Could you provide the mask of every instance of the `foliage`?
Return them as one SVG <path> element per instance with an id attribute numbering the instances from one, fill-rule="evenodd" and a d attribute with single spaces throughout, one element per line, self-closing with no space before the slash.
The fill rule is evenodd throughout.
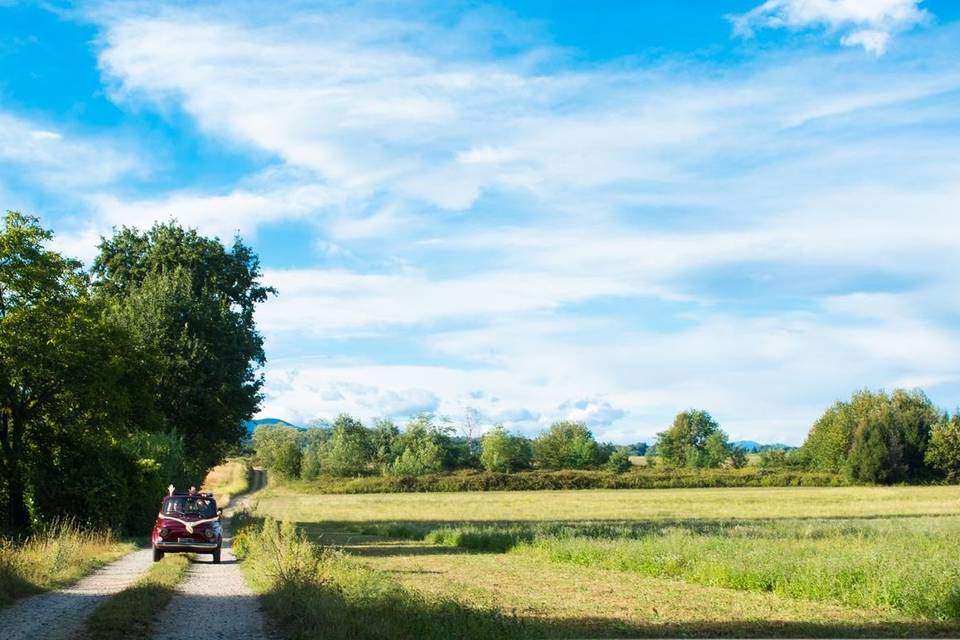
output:
<path id="1" fill-rule="evenodd" d="M 41 228 L 36 218 L 8 212 L 0 229 L 0 442 L 0 494 L 7 498 L 1 524 L 20 532 L 55 515 L 75 515 L 83 519 L 95 519 L 79 505 L 42 495 L 35 485 L 56 486 L 60 473 L 70 470 L 50 450 L 66 450 L 79 443 L 99 442 L 108 446 L 128 435 L 139 424 L 152 425 L 152 413 L 139 407 L 147 398 L 147 391 L 141 383 L 144 370 L 124 333 L 104 316 L 103 307 L 89 296 L 87 279 L 79 264 L 45 248 L 53 233 Z"/>
<path id="2" fill-rule="evenodd" d="M 815 470 L 845 471 L 861 482 L 891 482 L 924 475 L 924 456 L 932 427 L 940 420 L 940 415 L 930 400 L 919 390 L 910 392 L 898 389 L 892 393 L 863 391 L 855 392 L 849 402 L 837 402 L 814 424 L 801 450 L 802 457 L 807 466 Z"/>
<path id="3" fill-rule="evenodd" d="M 506 473 L 466 470 L 450 473 L 430 473 L 412 477 L 414 474 L 341 479 L 323 476 L 312 482 L 297 484 L 298 490 L 310 493 L 380 493 L 487 491 L 519 491 L 593 489 L 650 489 L 673 488 L 818 486 L 841 486 L 849 484 L 849 479 L 841 474 L 795 470 L 762 470 L 751 467 L 739 469 L 692 469 L 665 467 L 635 467 L 626 473 L 612 473 L 606 470 L 538 470 Z"/>
<path id="4" fill-rule="evenodd" d="M 731 451 L 726 434 L 721 431 L 719 425 L 708 412 L 701 410 L 688 410 L 678 414 L 670 428 L 657 435 L 657 454 L 663 462 L 671 466 L 702 467 L 714 468 L 721 465 L 729 458 Z"/>
<path id="5" fill-rule="evenodd" d="M 396 443 L 400 454 L 390 466 L 390 473 L 399 476 L 418 476 L 439 471 L 445 467 L 450 449 L 450 428 L 434 424 L 432 416 L 423 414 L 410 421 Z"/>
<path id="6" fill-rule="evenodd" d="M 481 440 L 480 462 L 485 470 L 497 472 L 514 472 L 529 467 L 532 459 L 532 447 L 530 442 L 527 438 L 511 435 L 503 426 L 498 426 L 484 435 Z"/>
<path id="7" fill-rule="evenodd" d="M 906 475 L 907 467 L 904 457 L 904 446 L 897 429 L 896 416 L 890 407 L 881 405 L 873 408 L 870 414 L 858 422 L 846 466 L 847 471 L 854 480 L 866 483 L 887 483 L 901 479 Z"/>
<path id="8" fill-rule="evenodd" d="M 944 417 L 933 428 L 926 454 L 926 463 L 931 467 L 943 473 L 950 482 L 956 482 L 960 477 L 960 413 L 956 413 L 950 418 Z"/>
<path id="9" fill-rule="evenodd" d="M 533 462 L 539 467 L 545 469 L 585 469 L 596 465 L 600 461 L 598 446 L 592 434 L 583 422 L 561 421 L 555 423 L 546 431 L 540 434 L 532 443 L 533 453 Z"/>
<path id="10" fill-rule="evenodd" d="M 377 420 L 370 432 L 369 439 L 372 452 L 372 461 L 376 467 L 382 471 L 387 471 L 393 462 L 400 454 L 400 430 L 392 421 L 385 419 Z"/>
<path id="11" fill-rule="evenodd" d="M 628 471 L 634 466 L 630 460 L 631 450 L 627 447 L 618 447 L 610 456 L 605 464 L 605 468 L 609 471 L 615 473 L 623 473 Z"/>
<path id="12" fill-rule="evenodd" d="M 368 431 L 359 421 L 345 414 L 341 414 L 334 423 L 331 436 L 322 446 L 320 453 L 320 467 L 323 472 L 335 476 L 345 476 L 358 475 L 366 472 L 373 452 Z"/>
<path id="13" fill-rule="evenodd" d="M 251 417 L 259 403 L 262 378 L 256 369 L 264 363 L 263 340 L 256 328 L 253 316 L 256 305 L 266 300 L 273 290 L 261 284 L 258 257 L 237 238 L 228 252 L 217 238 L 207 238 L 172 223 L 158 224 L 145 233 L 125 227 L 103 242 L 92 269 L 98 294 L 114 306 L 116 320 L 132 336 L 138 347 L 152 356 L 147 376 L 154 391 L 154 406 L 161 416 L 165 427 L 183 435 L 197 481 L 207 469 L 220 461 L 231 447 L 244 435 L 243 423 Z"/>
<path id="14" fill-rule="evenodd" d="M 279 424 L 259 425 L 254 431 L 252 439 L 256 456 L 263 466 L 280 477 L 287 478 L 295 478 L 299 476 L 302 455 L 299 443 L 299 433 L 295 428 Z"/>

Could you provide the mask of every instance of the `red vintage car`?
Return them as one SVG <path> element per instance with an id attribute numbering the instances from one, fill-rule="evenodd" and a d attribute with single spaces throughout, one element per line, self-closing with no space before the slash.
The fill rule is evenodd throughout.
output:
<path id="1" fill-rule="evenodd" d="M 182 552 L 211 554 L 215 563 L 220 563 L 222 540 L 221 514 L 212 495 L 205 493 L 189 492 L 177 493 L 171 489 L 171 494 L 164 497 L 152 533 L 153 558 L 155 562 L 161 560 L 165 553 L 178 553 Z"/>

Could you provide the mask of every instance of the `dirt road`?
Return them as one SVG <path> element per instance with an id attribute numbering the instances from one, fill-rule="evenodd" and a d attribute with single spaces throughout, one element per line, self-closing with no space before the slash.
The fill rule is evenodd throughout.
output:
<path id="1" fill-rule="evenodd" d="M 132 553 L 84 578 L 71 587 L 25 598 L 0 611 L 0 638 L 7 640 L 32 640 L 41 638 L 51 640 L 71 638 L 81 629 L 87 617 L 103 599 L 122 590 L 134 582 L 146 572 L 152 561 L 152 549 L 142 549 Z"/>
<path id="2" fill-rule="evenodd" d="M 222 553 L 222 562 L 218 565 L 212 563 L 210 556 L 198 555 L 180 584 L 172 601 L 161 614 L 155 626 L 154 639 L 159 640 L 210 638 L 240 640 L 270 637 L 257 598 L 245 581 L 230 547 L 230 539 L 226 536 Z M 266 477 L 262 470 L 255 470 L 250 492 L 258 490 L 264 486 Z M 246 504 L 247 494 L 233 500 L 225 515 L 232 516 L 234 511 Z"/>

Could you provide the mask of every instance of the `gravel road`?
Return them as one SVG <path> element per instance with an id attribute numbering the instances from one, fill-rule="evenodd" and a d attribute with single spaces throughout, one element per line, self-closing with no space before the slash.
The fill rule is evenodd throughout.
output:
<path id="1" fill-rule="evenodd" d="M 222 552 L 222 562 L 218 565 L 212 563 L 210 556 L 198 555 L 180 584 L 172 601 L 161 614 L 155 626 L 154 639 L 159 640 L 189 639 L 194 640 L 198 638 L 239 640 L 256 639 L 269 637 L 258 599 L 245 581 L 226 538 Z M 265 473 L 258 470 L 254 475 L 252 487 L 254 491 L 262 487 L 265 482 Z M 246 504 L 244 498 L 240 496 L 224 514 L 231 515 L 233 510 Z"/>
<path id="2" fill-rule="evenodd" d="M 84 578 L 71 587 L 28 597 L 0 610 L 0 637 L 4 640 L 32 640 L 36 639 L 55 640 L 70 638 L 81 629 L 86 618 L 103 599 L 124 589 L 143 575 L 152 563 L 152 549 L 143 549 L 131 553 Z"/>

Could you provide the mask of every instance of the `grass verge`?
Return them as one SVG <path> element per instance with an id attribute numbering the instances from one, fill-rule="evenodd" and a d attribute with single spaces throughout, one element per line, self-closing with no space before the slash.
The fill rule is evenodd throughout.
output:
<path id="1" fill-rule="evenodd" d="M 51 589 L 67 586 L 87 574 L 135 549 L 133 542 L 120 541 L 111 531 L 85 531 L 72 522 L 59 522 L 23 541 L 0 540 L 0 606 L 5 606 L 18 598 Z"/>
<path id="2" fill-rule="evenodd" d="M 520 621 L 495 611 L 469 608 L 450 598 L 429 598 L 417 592 L 408 590 L 385 574 L 369 568 L 347 555 L 310 543 L 289 522 L 282 525 L 268 519 L 261 525 L 250 525 L 238 533 L 234 541 L 234 551 L 243 561 L 242 568 L 248 581 L 261 595 L 264 608 L 286 637 L 308 640 L 318 638 L 326 640 L 364 638 L 442 638 L 487 639 L 527 636 Z"/>
<path id="3" fill-rule="evenodd" d="M 82 637 L 86 640 L 118 640 L 148 637 L 156 617 L 167 605 L 175 593 L 175 588 L 184 575 L 190 563 L 190 556 L 183 554 L 173 554 L 168 556 L 161 562 L 153 564 L 145 576 L 132 585 L 101 603 L 86 621 Z"/>

